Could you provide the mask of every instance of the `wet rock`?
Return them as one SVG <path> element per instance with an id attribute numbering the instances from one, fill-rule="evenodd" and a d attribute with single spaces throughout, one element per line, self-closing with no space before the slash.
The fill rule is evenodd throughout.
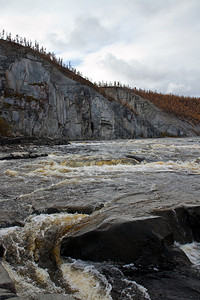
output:
<path id="1" fill-rule="evenodd" d="M 31 300 L 31 298 L 27 297 L 19 297 L 17 296 L 13 298 L 10 298 L 10 300 Z"/>
<path id="2" fill-rule="evenodd" d="M 14 152 L 12 153 L 11 154 L 11 158 L 15 159 L 28 158 L 29 158 L 29 152 Z"/>
<path id="3" fill-rule="evenodd" d="M 9 290 L 3 289 L 0 288 L 0 300 L 9 299 L 15 297 L 15 294 L 11 293 Z"/>
<path id="4" fill-rule="evenodd" d="M 0 244 L 0 257 L 4 257 L 3 256 L 5 250 L 3 246 L 3 245 Z"/>
<path id="5" fill-rule="evenodd" d="M 24 203 L 24 204 L 19 206 L 19 204 L 20 200 L 17 204 L 15 200 L 10 200 L 12 201 L 2 201 L 1 204 L 0 226 L 0 228 L 3 228 L 17 226 L 24 226 L 24 221 L 30 214 L 30 207 L 28 204 Z M 12 207 L 12 210 L 10 210 L 10 207 Z"/>
<path id="6" fill-rule="evenodd" d="M 19 159 L 27 159 L 31 158 L 44 157 L 49 155 L 45 153 L 41 153 L 27 152 L 13 152 L 9 154 L 4 154 L 0 156 L 0 160 L 4 160 Z"/>
<path id="7" fill-rule="evenodd" d="M 98 222 L 98 218 L 96 216 L 96 226 L 89 221 L 76 231 L 69 236 L 64 238 L 61 245 L 61 255 L 68 256 L 85 260 L 102 261 L 110 260 L 119 262 L 128 263 L 133 262 L 138 265 L 165 265 L 173 263 L 174 252 L 172 248 L 170 248 L 174 241 L 172 232 L 168 223 L 163 217 L 156 216 L 154 217 L 148 217 L 131 219 L 123 219 L 119 217 L 116 219 L 106 218 Z M 184 257 L 186 256 L 181 252 Z"/>
<path id="8" fill-rule="evenodd" d="M 7 290 L 11 293 L 16 293 L 15 286 L 13 282 L 9 276 L 7 272 L 4 268 L 0 262 L 0 288 L 3 289 Z M 4 299 L 6 299 L 5 297 Z"/>
<path id="9" fill-rule="evenodd" d="M 145 161 L 146 160 L 145 157 L 136 156 L 131 154 L 127 154 L 126 157 L 129 158 L 133 159 L 139 162 Z"/>
<path id="10" fill-rule="evenodd" d="M 135 281 L 143 286 L 147 289 L 150 296 L 150 299 L 155 300 L 186 300 L 191 299 L 195 300 L 199 299 L 200 291 L 200 287 L 199 282 L 200 278 L 200 274 L 191 270 L 192 269 L 186 268 L 188 269 L 177 269 L 173 270 L 157 271 L 149 273 L 141 272 L 136 272 L 130 277 Z"/>
<path id="11" fill-rule="evenodd" d="M 170 225 L 174 238 L 175 241 L 180 243 L 181 244 L 190 243 L 192 242 L 194 237 L 193 236 L 192 229 L 189 223 L 187 209 L 184 207 L 177 207 L 179 208 L 159 210 L 154 211 L 154 215 L 159 215 L 165 218 Z M 197 228 L 198 227 L 198 223 L 196 223 Z"/>
<path id="12" fill-rule="evenodd" d="M 186 209 L 188 213 L 188 222 L 191 228 L 193 236 L 195 241 L 200 242 L 200 206 L 195 206 L 191 207 L 186 207 Z"/>
<path id="13" fill-rule="evenodd" d="M 21 296 L 12 298 L 9 300 L 75 300 L 75 298 L 73 296 L 69 295 L 53 294 L 38 294 L 38 295 L 26 297 L 19 297 Z M 8 298 L 3 298 L 6 299 Z"/>
<path id="14" fill-rule="evenodd" d="M 41 205 L 35 205 L 33 208 L 33 214 L 50 214 L 59 213 L 63 212 L 73 214 L 77 213 L 80 214 L 86 214 L 90 215 L 91 214 L 95 211 L 99 210 L 105 205 L 102 203 L 98 203 L 95 205 L 84 205 L 80 206 L 76 205 L 72 206 L 68 205 L 69 206 L 53 206 L 42 208 Z"/>
<path id="15" fill-rule="evenodd" d="M 31 298 L 31 300 L 75 300 L 75 298 L 73 296 L 69 295 L 53 294 L 40 294 L 38 295 L 37 295 Z"/>

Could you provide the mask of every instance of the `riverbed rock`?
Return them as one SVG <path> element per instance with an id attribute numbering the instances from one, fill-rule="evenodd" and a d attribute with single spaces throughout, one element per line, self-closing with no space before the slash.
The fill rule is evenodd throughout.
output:
<path id="1" fill-rule="evenodd" d="M 10 298 L 10 300 L 32 300 L 28 297 L 23 297 L 15 296 L 17 297 Z"/>
<path id="2" fill-rule="evenodd" d="M 9 299 L 14 297 L 16 295 L 14 294 L 9 291 L 5 289 L 1 289 L 0 287 L 0 300 Z"/>
<path id="3" fill-rule="evenodd" d="M 181 268 L 183 269 L 165 270 L 159 271 L 157 270 L 153 272 L 144 272 L 146 271 L 140 272 L 136 271 L 131 273 L 127 269 L 127 271 L 123 269 L 125 275 L 129 276 L 138 283 L 143 286 L 145 286 L 151 299 L 154 300 L 185 300 L 192 299 L 194 300 L 199 299 L 200 291 L 200 286 L 199 284 L 200 276 L 197 271 L 196 273 L 189 268 Z"/>
<path id="4" fill-rule="evenodd" d="M 13 153 L 1 154 L 0 156 L 0 160 L 4 160 L 19 159 L 24 159 L 35 158 L 48 156 L 48 154 L 47 153 L 43 153 L 27 152 L 11 152 Z"/>
<path id="5" fill-rule="evenodd" d="M 165 218 L 157 216 L 152 216 L 137 218 L 128 218 L 124 219 L 119 216 L 113 219 L 108 216 L 97 215 L 84 223 L 80 229 L 75 230 L 63 239 L 61 246 L 61 255 L 68 256 L 78 259 L 97 261 L 104 261 L 109 260 L 117 262 L 129 263 L 133 263 L 137 265 L 152 265 L 163 266 L 172 264 L 176 261 L 185 264 L 190 264 L 189 261 L 184 253 L 171 247 L 174 243 L 174 237 L 170 225 Z M 179 259 L 174 258 L 178 255 Z"/>
<path id="6" fill-rule="evenodd" d="M 172 209 L 165 209 L 155 210 L 154 213 L 155 215 L 159 215 L 165 218 L 170 225 L 174 238 L 175 241 L 181 244 L 191 243 L 194 239 L 195 238 L 192 231 L 191 222 L 189 222 L 189 218 L 188 209 L 190 210 L 190 208 L 185 207 L 181 206 L 183 207 L 179 207 Z M 198 228 L 198 220 L 195 220 L 195 228 Z M 198 207 L 197 206 L 194 210 L 194 211 L 198 211 Z"/>
<path id="7" fill-rule="evenodd" d="M 5 250 L 2 244 L 0 244 L 0 257 L 4 257 L 3 256 Z"/>
<path id="8" fill-rule="evenodd" d="M 188 221 L 191 228 L 194 239 L 198 242 L 200 242 L 200 206 L 195 207 L 195 206 L 191 207 L 188 207 L 186 208 L 189 215 L 188 216 Z"/>
<path id="9" fill-rule="evenodd" d="M 0 264 L 0 289 L 6 290 L 10 293 L 16 294 L 14 293 L 16 293 L 15 286 L 13 282 L 9 276 L 7 272 L 4 267 L 3 267 L 1 263 Z"/>

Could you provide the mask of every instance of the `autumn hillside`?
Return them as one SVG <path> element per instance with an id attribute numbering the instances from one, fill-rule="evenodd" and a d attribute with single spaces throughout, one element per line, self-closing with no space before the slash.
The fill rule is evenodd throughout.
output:
<path id="1" fill-rule="evenodd" d="M 147 91 L 139 89 L 128 89 L 132 92 L 150 101 L 155 105 L 168 113 L 173 114 L 182 119 L 190 122 L 196 124 L 200 123 L 200 98 L 191 97 L 187 97 L 170 94 L 164 94 L 151 91 Z"/>
<path id="2" fill-rule="evenodd" d="M 36 40 L 35 43 L 33 43 L 25 38 L 20 37 L 17 35 L 12 38 L 10 33 L 6 34 L 4 30 L 0 34 L 0 40 L 4 43 L 7 50 L 11 47 L 17 51 L 20 49 L 25 51 L 32 52 L 40 56 L 41 58 L 46 60 L 53 64 L 63 73 L 70 78 L 74 80 L 90 87 L 94 89 L 105 97 L 110 101 L 115 100 L 110 96 L 105 94 L 104 87 L 118 87 L 123 88 L 127 90 L 132 93 L 136 94 L 147 100 L 151 101 L 153 104 L 169 114 L 173 114 L 178 117 L 193 124 L 200 124 L 200 98 L 188 97 L 181 96 L 170 94 L 163 94 L 151 91 L 144 90 L 135 88 L 133 89 L 128 86 L 123 85 L 118 82 L 110 83 L 108 84 L 103 81 L 98 83 L 92 83 L 88 77 L 83 77 L 81 73 L 71 66 L 70 61 L 68 65 L 65 64 L 62 59 L 56 57 L 55 53 L 46 52 L 46 49 L 44 47 L 40 47 Z"/>

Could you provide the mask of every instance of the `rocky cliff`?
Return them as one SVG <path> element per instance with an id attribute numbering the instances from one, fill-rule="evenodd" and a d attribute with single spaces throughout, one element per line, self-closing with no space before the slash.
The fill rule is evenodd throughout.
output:
<path id="1" fill-rule="evenodd" d="M 60 69 L 45 59 L 40 57 L 32 50 L 11 42 L 0 40 L 0 135 L 24 136 L 75 139 L 106 139 L 125 138 L 148 137 L 158 137 L 167 135 L 180 136 L 190 136 L 195 135 L 198 130 L 187 122 L 182 121 L 175 117 L 167 114 L 161 111 L 148 101 L 123 89 L 117 88 L 105 89 L 106 95 L 111 95 L 115 100 L 110 101 L 97 92 L 93 87 L 79 82 L 70 78 Z"/>

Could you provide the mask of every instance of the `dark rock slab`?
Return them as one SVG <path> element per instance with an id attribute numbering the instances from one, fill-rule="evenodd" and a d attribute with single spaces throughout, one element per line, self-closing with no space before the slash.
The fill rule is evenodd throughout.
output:
<path id="1" fill-rule="evenodd" d="M 138 283 L 147 288 L 151 300 L 186 300 L 191 299 L 195 300 L 200 299 L 200 274 L 191 270 L 192 269 L 178 269 L 167 271 L 159 271 L 151 273 L 143 273 L 132 274 L 132 278 Z"/>
<path id="2" fill-rule="evenodd" d="M 0 257 L 3 257 L 5 249 L 4 249 L 3 245 L 0 244 Z"/>
<path id="3" fill-rule="evenodd" d="M 137 156 L 131 154 L 127 154 L 126 157 L 137 161 L 140 162 L 147 160 L 145 157 Z"/>
<path id="4" fill-rule="evenodd" d="M 175 241 L 180 243 L 181 244 L 190 243 L 194 240 L 192 229 L 190 225 L 188 217 L 189 217 L 187 209 L 184 207 L 176 207 L 178 208 L 170 209 L 164 209 L 156 210 L 153 212 L 155 215 L 159 215 L 165 218 L 170 226 L 173 233 L 174 239 Z M 195 229 L 198 225 L 198 223 L 195 223 Z M 192 222 L 196 222 L 196 218 L 195 221 Z"/>
<path id="5" fill-rule="evenodd" d="M 81 229 L 74 230 L 74 232 L 64 238 L 61 244 L 61 255 L 68 256 L 85 260 L 100 261 L 113 261 L 127 263 L 133 263 L 139 265 L 161 265 L 159 266 L 174 264 L 174 256 L 177 256 L 181 252 L 180 260 L 187 264 L 189 261 L 181 250 L 179 253 L 175 251 L 172 246 L 174 242 L 173 234 L 169 225 L 165 218 L 158 216 L 154 216 L 139 218 L 124 218 L 113 219 L 108 217 L 103 219 L 103 216 L 98 216 L 81 226 Z"/>
<path id="6" fill-rule="evenodd" d="M 193 235 L 195 241 L 200 242 L 200 206 L 194 206 L 192 207 L 186 207 L 186 209 L 188 213 L 188 222 L 191 228 Z"/>
<path id="7" fill-rule="evenodd" d="M 0 262 L 0 287 L 1 289 L 5 289 L 9 291 L 10 292 L 15 294 L 16 293 L 15 286 L 13 282 L 9 276 L 7 272 L 4 268 Z"/>

